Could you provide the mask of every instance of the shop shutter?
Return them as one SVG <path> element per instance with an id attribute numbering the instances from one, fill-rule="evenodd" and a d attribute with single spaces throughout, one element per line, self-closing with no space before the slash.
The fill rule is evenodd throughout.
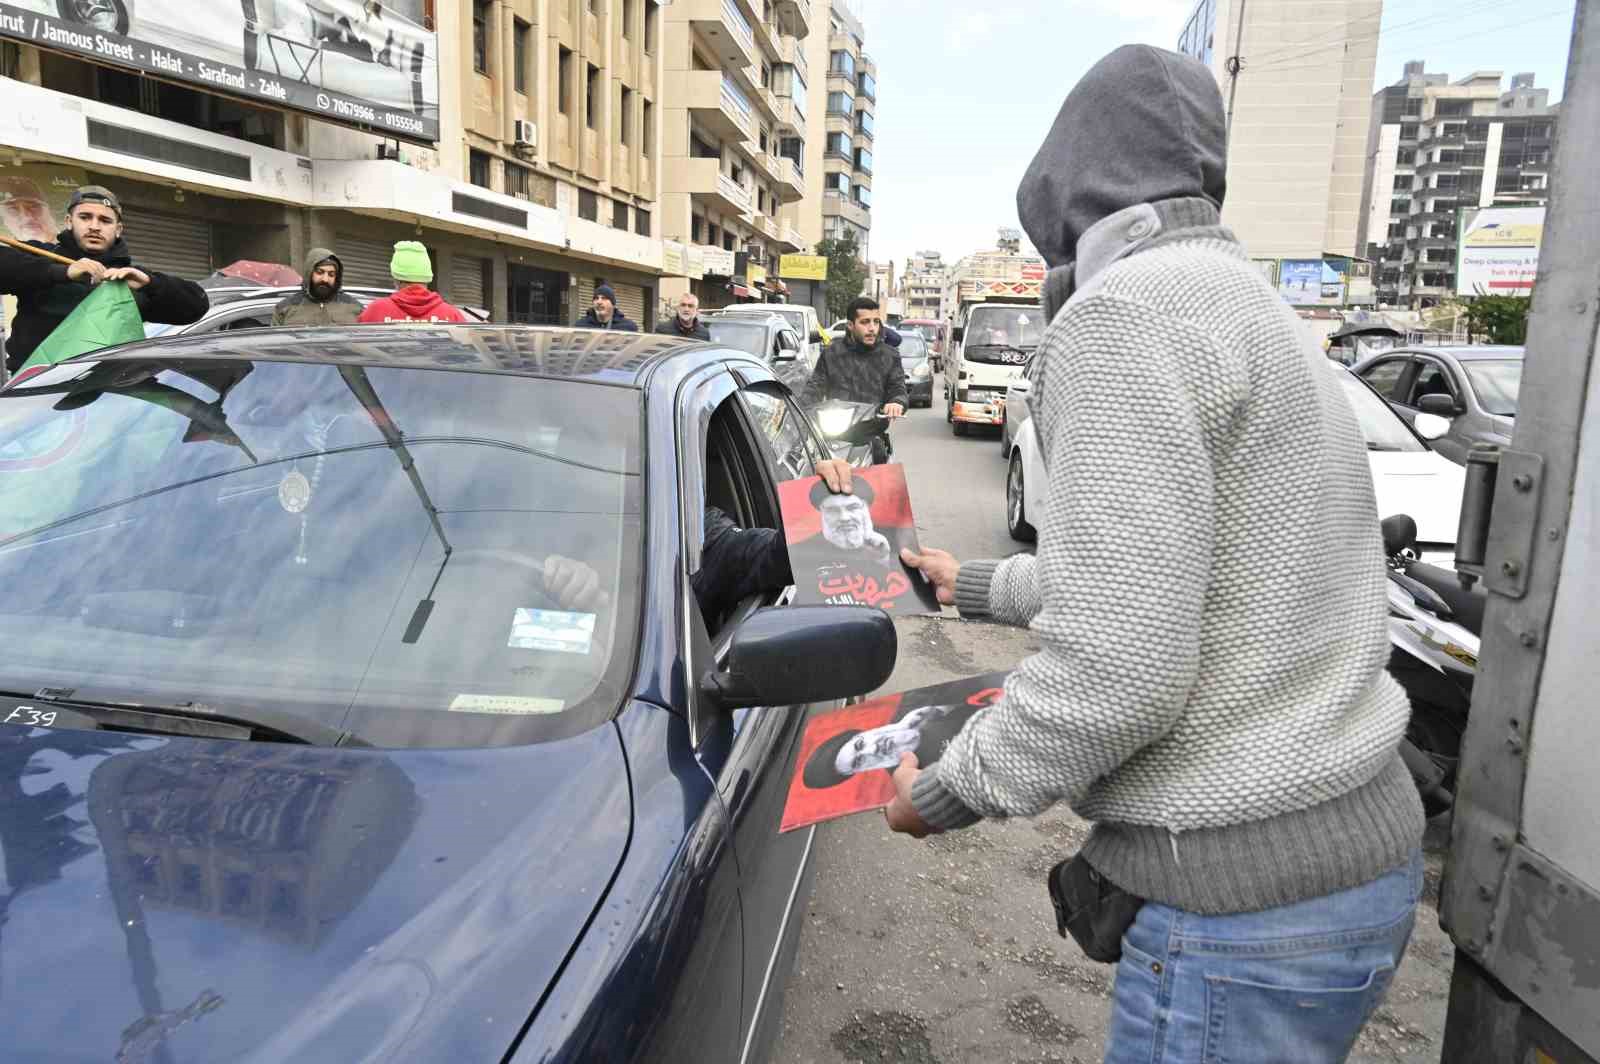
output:
<path id="1" fill-rule="evenodd" d="M 388 290 L 394 286 L 390 271 L 390 264 L 393 254 L 393 243 L 375 241 L 343 235 L 338 235 L 334 250 L 343 265 L 343 284 L 347 287 L 370 287 Z"/>
<path id="2" fill-rule="evenodd" d="M 575 320 L 581 318 L 591 309 L 596 285 L 594 277 L 590 276 L 579 275 L 577 279 L 575 297 L 576 301 L 572 306 L 572 316 Z"/>
<path id="3" fill-rule="evenodd" d="M 650 332 L 655 322 L 646 320 L 645 311 L 644 290 L 641 286 L 614 282 L 612 286 L 616 293 L 618 307 L 625 316 L 638 324 L 641 330 Z"/>
<path id="4" fill-rule="evenodd" d="M 127 239 L 135 264 L 197 282 L 213 273 L 211 224 L 203 220 L 127 207 L 123 217 Z"/>
<path id="5" fill-rule="evenodd" d="M 484 258 L 457 254 L 453 256 L 448 300 L 458 306 L 489 309 L 485 284 L 485 274 L 488 261 Z"/>

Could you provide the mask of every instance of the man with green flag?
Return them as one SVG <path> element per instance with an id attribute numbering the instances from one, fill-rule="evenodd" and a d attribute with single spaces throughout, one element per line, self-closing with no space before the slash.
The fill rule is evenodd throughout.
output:
<path id="1" fill-rule="evenodd" d="M 34 369 L 47 367 L 77 355 L 115 345 L 144 339 L 143 322 L 129 281 L 105 281 L 94 287 L 61 324 L 38 345 L 15 373 L 19 378 Z"/>
<path id="2" fill-rule="evenodd" d="M 78 324 L 62 337 L 51 362 L 67 356 L 58 352 L 76 346 L 75 354 L 143 337 L 142 321 L 185 325 L 198 320 L 210 306 L 206 292 L 193 282 L 135 266 L 124 236 L 121 203 L 110 190 L 89 184 L 74 191 L 68 206 L 68 227 L 59 234 L 54 245 L 39 241 L 0 249 L 0 293 L 18 296 L 18 309 L 6 347 L 6 367 L 14 373 L 25 363 L 37 363 L 31 356 L 71 318 Z M 75 313 L 91 294 L 106 282 L 120 282 L 82 316 Z M 117 337 L 113 340 L 93 341 L 96 334 Z M 86 329 L 75 343 L 67 337 Z"/>

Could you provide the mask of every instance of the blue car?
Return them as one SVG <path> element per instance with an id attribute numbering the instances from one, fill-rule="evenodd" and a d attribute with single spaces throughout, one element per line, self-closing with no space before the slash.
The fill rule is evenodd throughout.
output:
<path id="1" fill-rule="evenodd" d="M 707 617 L 689 580 L 702 566 L 705 506 L 718 506 L 745 528 L 778 527 L 776 486 L 826 453 L 766 362 L 744 352 L 650 336 L 517 327 L 423 325 L 221 333 L 111 348 L 23 379 L 0 393 L 0 784 L 1 1056 L 8 1061 L 264 1062 L 761 1060 L 774 1036 L 809 886 L 813 833 L 777 830 L 808 709 L 876 688 L 895 660 L 894 626 L 876 609 L 786 606 L 788 589 L 769 589 Z"/>

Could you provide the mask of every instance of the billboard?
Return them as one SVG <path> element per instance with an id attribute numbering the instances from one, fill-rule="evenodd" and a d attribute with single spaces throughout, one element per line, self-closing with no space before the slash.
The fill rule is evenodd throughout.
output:
<path id="1" fill-rule="evenodd" d="M 1456 291 L 1458 295 L 1527 295 L 1531 293 L 1536 274 L 1546 207 L 1541 206 L 1473 208 L 1463 211 L 1458 246 Z"/>
<path id="2" fill-rule="evenodd" d="M 0 36 L 111 66 L 121 67 L 269 106 L 299 109 L 322 119 L 371 129 L 383 135 L 430 143 L 439 138 L 438 35 L 394 10 L 409 5 L 356 0 L 47 0 L 0 0 Z"/>
<path id="3" fill-rule="evenodd" d="M 1340 305 L 1344 299 L 1344 279 L 1339 260 L 1327 261 L 1320 259 L 1305 260 L 1283 259 L 1279 263 L 1278 288 L 1281 297 L 1294 306 Z"/>
<path id="4" fill-rule="evenodd" d="M 793 254 L 785 254 L 780 257 L 778 274 L 782 278 L 823 281 L 827 279 L 828 261 L 826 257 L 820 256 Z"/>

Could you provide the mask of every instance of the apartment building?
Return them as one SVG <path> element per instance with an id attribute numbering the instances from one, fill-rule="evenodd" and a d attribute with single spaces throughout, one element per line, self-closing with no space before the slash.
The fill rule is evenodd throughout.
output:
<path id="1" fill-rule="evenodd" d="M 939 251 L 921 251 L 907 259 L 902 275 L 901 290 L 905 303 L 905 316 L 914 319 L 936 319 L 940 316 L 943 293 L 948 277 L 948 270 Z"/>
<path id="2" fill-rule="evenodd" d="M 345 260 L 347 284 L 388 285 L 389 250 L 397 239 L 421 239 L 433 254 L 437 288 L 453 301 L 488 308 L 500 320 L 563 323 L 581 314 L 598 279 L 611 283 L 628 315 L 649 318 L 665 267 L 659 214 L 663 9 L 653 0 L 390 0 L 375 11 L 355 0 L 322 0 L 350 22 L 342 37 L 311 39 L 304 26 L 246 22 L 239 5 L 194 4 L 189 25 L 136 21 L 128 38 L 102 32 L 103 50 L 73 23 L 46 12 L 0 27 L 0 74 L 7 102 L 0 115 L 0 217 L 19 194 L 32 195 L 57 225 L 70 189 L 86 181 L 106 184 L 123 197 L 128 238 L 140 261 L 195 278 L 242 258 L 300 266 L 308 247 L 335 246 Z M 51 33 L 38 41 L 21 36 L 30 27 Z"/>
<path id="3" fill-rule="evenodd" d="M 1373 95 L 1363 193 L 1366 206 L 1358 238 L 1366 256 L 1374 261 L 1378 302 L 1392 306 L 1426 307 L 1455 296 L 1459 218 L 1462 208 L 1510 204 L 1544 204 L 1547 200 L 1557 109 L 1549 104 L 1549 89 L 1536 87 L 1534 74 L 1514 74 L 1509 89 L 1502 91 L 1500 71 L 1477 72 L 1453 82 L 1444 74 L 1426 72 L 1424 61 L 1407 62 L 1400 80 Z"/>
<path id="4" fill-rule="evenodd" d="M 718 307 L 735 301 L 787 295 L 787 285 L 776 276 L 779 256 L 809 247 L 799 228 L 800 203 L 803 199 L 809 68 L 804 43 L 811 32 L 811 9 L 805 0 L 679 0 L 665 10 L 665 105 L 661 135 L 664 157 L 661 214 L 671 260 L 682 245 L 685 269 L 665 283 L 663 293 L 669 300 L 685 289 L 694 290 L 705 307 Z"/>
<path id="5" fill-rule="evenodd" d="M 1275 0 L 1271 3 L 1247 3 L 1243 0 L 1198 0 L 1180 35 L 1177 49 L 1204 62 L 1217 75 L 1228 117 L 1228 190 L 1222 220 L 1235 230 L 1252 257 L 1267 259 L 1312 259 L 1355 255 L 1373 79 L 1383 0 Z"/>
<path id="6" fill-rule="evenodd" d="M 827 26 L 827 33 L 815 32 L 808 48 L 813 69 L 825 72 L 825 84 L 810 99 L 810 123 L 820 133 L 808 145 L 807 207 L 801 219 L 802 233 L 810 242 L 854 235 L 863 259 L 868 258 L 877 68 L 863 47 L 864 31 L 859 19 L 842 0 L 810 0 L 817 26 Z"/>

